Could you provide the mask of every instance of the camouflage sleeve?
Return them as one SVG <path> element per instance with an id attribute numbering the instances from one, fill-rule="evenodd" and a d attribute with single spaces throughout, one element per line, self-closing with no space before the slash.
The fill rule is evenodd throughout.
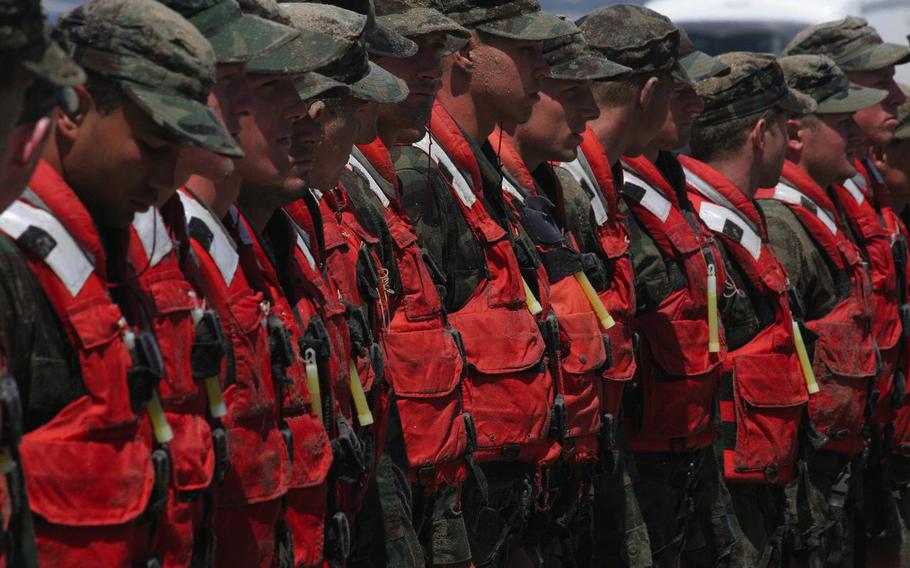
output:
<path id="1" fill-rule="evenodd" d="M 782 265 L 803 306 L 805 318 L 809 320 L 816 319 L 829 312 L 838 301 L 833 275 L 810 236 L 793 213 L 784 204 L 771 200 L 760 200 L 759 203 L 765 216 L 770 244 Z"/>
<path id="2" fill-rule="evenodd" d="M 0 236 L 0 334 L 8 360 L 8 369 L 16 379 L 20 390 L 25 431 L 30 431 L 47 422 L 68 404 L 85 393 L 74 355 L 68 345 L 60 324 L 17 246 L 5 236 Z"/>
<path id="3" fill-rule="evenodd" d="M 630 246 L 629 250 L 634 270 L 637 301 L 637 312 L 642 313 L 653 309 L 667 296 L 674 290 L 685 285 L 684 276 L 675 265 L 666 263 L 655 241 L 642 229 L 633 215 L 627 215 L 630 238 Z M 625 203 L 621 203 L 621 207 L 628 213 Z M 679 278 L 684 279 L 680 284 Z"/>
<path id="4" fill-rule="evenodd" d="M 438 265 L 442 266 L 444 262 L 446 233 L 441 205 L 438 199 L 439 192 L 434 187 L 435 180 L 429 168 L 428 156 L 415 148 L 402 146 L 392 149 L 392 158 L 398 175 L 401 203 L 421 243 L 422 247 L 426 248 Z"/>

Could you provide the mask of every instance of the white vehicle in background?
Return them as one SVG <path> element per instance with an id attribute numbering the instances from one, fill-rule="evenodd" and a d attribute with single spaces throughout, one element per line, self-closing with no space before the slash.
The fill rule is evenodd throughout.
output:
<path id="1" fill-rule="evenodd" d="M 667 16 L 686 30 L 696 47 L 712 55 L 730 51 L 747 51 L 779 53 L 800 30 L 810 25 L 842 18 L 848 15 L 863 17 L 876 29 L 885 41 L 905 44 L 910 30 L 910 0 L 649 0 L 646 6 Z M 910 65 L 903 65 L 896 68 L 897 80 L 910 84 Z"/>

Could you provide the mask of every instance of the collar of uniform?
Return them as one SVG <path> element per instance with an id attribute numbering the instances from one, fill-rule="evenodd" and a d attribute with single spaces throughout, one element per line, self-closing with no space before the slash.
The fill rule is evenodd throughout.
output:
<path id="1" fill-rule="evenodd" d="M 45 161 L 41 159 L 29 183 L 29 187 L 49 211 L 53 214 L 80 245 L 89 258 L 101 278 L 107 281 L 107 264 L 105 251 L 97 228 L 88 211 L 72 189 L 57 171 Z"/>
<path id="2" fill-rule="evenodd" d="M 678 159 L 686 172 L 687 181 L 689 185 L 698 189 L 689 174 L 696 176 L 702 180 L 724 197 L 749 224 L 751 228 L 760 234 L 762 238 L 766 238 L 763 222 L 753 201 L 746 196 L 727 176 L 706 164 L 688 156 L 680 155 Z"/>
<path id="3" fill-rule="evenodd" d="M 796 163 L 786 159 L 781 176 L 781 181 L 786 182 L 793 186 L 812 200 L 815 204 L 824 209 L 827 214 L 834 219 L 838 219 L 834 205 L 824 188 L 817 184 L 803 168 Z"/>

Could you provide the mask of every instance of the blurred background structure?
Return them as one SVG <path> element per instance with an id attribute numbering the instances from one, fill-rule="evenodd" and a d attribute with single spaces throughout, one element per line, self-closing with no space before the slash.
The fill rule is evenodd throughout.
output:
<path id="1" fill-rule="evenodd" d="M 798 31 L 811 24 L 838 19 L 848 15 L 865 17 L 879 32 L 886 42 L 905 43 L 910 29 L 910 0 L 632 0 L 623 3 L 643 4 L 669 17 L 686 30 L 697 48 L 713 55 L 729 51 L 779 52 Z M 612 0 L 541 0 L 544 9 L 576 19 L 600 6 L 619 2 Z M 78 4 L 79 0 L 45 0 L 44 5 L 53 19 Z M 896 68 L 898 81 L 910 83 L 910 64 Z"/>

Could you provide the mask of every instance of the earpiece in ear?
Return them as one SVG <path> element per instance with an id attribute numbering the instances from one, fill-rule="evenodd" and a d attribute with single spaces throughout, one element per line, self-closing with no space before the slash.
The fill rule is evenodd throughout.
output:
<path id="1" fill-rule="evenodd" d="M 58 98 L 58 105 L 63 112 L 68 116 L 72 117 L 79 110 L 79 99 L 77 94 L 72 87 L 64 87 L 59 91 Z"/>

